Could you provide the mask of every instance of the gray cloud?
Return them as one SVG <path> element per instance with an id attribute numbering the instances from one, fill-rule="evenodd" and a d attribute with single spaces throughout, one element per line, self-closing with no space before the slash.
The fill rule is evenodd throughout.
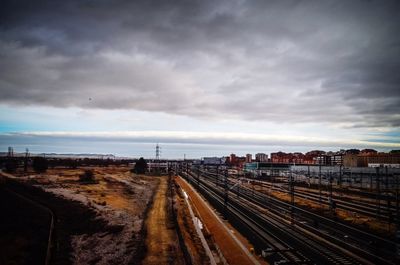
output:
<path id="1" fill-rule="evenodd" d="M 400 78 L 398 72 L 400 68 L 400 6 L 398 1 L 201 1 L 104 1 L 5 1 L 0 12 L 0 102 L 8 104 L 25 104 L 63 107 L 76 106 L 83 108 L 128 109 L 162 112 L 189 116 L 291 122 L 344 123 L 357 127 L 400 127 Z"/>

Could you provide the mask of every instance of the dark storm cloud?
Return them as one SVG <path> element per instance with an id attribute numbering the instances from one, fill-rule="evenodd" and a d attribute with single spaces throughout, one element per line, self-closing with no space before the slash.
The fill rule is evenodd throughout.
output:
<path id="1" fill-rule="evenodd" d="M 259 120 L 278 122 L 321 122 L 343 124 L 348 127 L 400 127 L 400 121 L 400 5 L 397 1 L 108 1 L 5 1 L 0 12 L 0 90 L 2 103 L 44 105 L 63 107 L 76 106 L 84 108 L 129 109 L 163 112 L 189 116 Z"/>

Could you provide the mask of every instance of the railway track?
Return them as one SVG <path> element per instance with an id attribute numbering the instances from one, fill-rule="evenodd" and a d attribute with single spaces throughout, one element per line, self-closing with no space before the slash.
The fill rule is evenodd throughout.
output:
<path id="1" fill-rule="evenodd" d="M 285 203 L 283 205 L 278 203 L 276 200 L 267 199 L 261 194 L 248 190 L 241 190 L 241 196 L 245 196 L 249 200 L 257 204 L 264 207 L 268 201 L 268 210 L 275 212 L 284 212 L 288 217 L 293 206 L 293 218 L 297 225 L 319 236 L 344 248 L 348 249 L 362 257 L 366 257 L 378 264 L 391 264 L 391 262 L 380 257 L 380 256 L 393 255 L 395 247 L 395 243 L 386 240 L 342 224 L 333 220 L 312 213 Z M 392 251 L 387 251 L 389 247 Z"/>
<path id="2" fill-rule="evenodd" d="M 311 264 L 309 260 L 295 250 L 284 242 L 267 228 L 267 227 L 255 221 L 255 214 L 251 212 L 244 212 L 235 204 L 230 204 L 228 213 L 224 211 L 224 197 L 221 192 L 202 181 L 200 185 L 196 185 L 196 180 L 190 175 L 181 175 L 191 183 L 195 185 L 193 186 L 221 213 L 225 212 L 226 216 L 225 217 L 229 219 L 233 225 L 237 227 L 249 237 L 253 243 L 257 251 L 261 252 L 263 249 L 268 261 L 272 263 L 277 262 L 281 263 L 304 264 Z M 276 228 L 269 226 L 270 229 L 276 229 Z"/>
<path id="3" fill-rule="evenodd" d="M 390 207 L 381 202 L 378 209 L 376 202 L 354 201 L 348 198 L 334 195 L 332 197 L 336 204 L 336 208 L 360 214 L 366 216 L 375 218 L 389 222 L 395 223 L 398 217 L 396 215 L 396 209 L 394 205 L 390 205 Z M 321 197 L 319 196 L 318 191 L 308 191 L 296 189 L 294 192 L 295 196 L 301 198 L 317 203 L 320 203 L 328 207 L 330 204 L 329 194 L 325 191 L 321 193 Z M 257 181 L 257 185 L 272 190 L 280 192 L 287 192 L 289 188 L 285 187 L 286 190 L 281 187 L 278 187 L 272 183 Z"/>
<path id="4" fill-rule="evenodd" d="M 363 261 L 360 263 L 358 258 L 353 255 L 346 255 L 340 252 L 337 247 L 323 240 L 317 236 L 310 233 L 305 233 L 301 227 L 291 225 L 284 217 L 270 211 L 261 211 L 257 205 L 252 203 L 248 200 L 243 200 L 235 199 L 232 192 L 228 205 L 229 212 L 234 214 L 240 216 L 249 222 L 253 222 L 259 227 L 256 233 L 259 235 L 269 232 L 273 237 L 283 241 L 280 245 L 280 252 L 285 258 L 285 262 L 293 262 L 296 264 L 312 264 L 315 262 L 318 264 L 368 264 L 367 260 L 359 259 Z M 201 180 L 190 174 L 186 176 L 199 190 L 203 194 L 205 194 L 208 200 L 213 201 L 220 197 L 220 205 L 224 196 L 222 189 L 217 187 L 216 183 L 211 180 Z M 271 240 L 265 240 L 265 250 L 279 248 L 279 244 L 274 243 L 271 248 Z M 290 256 L 296 252 L 297 261 L 290 260 Z M 255 206 L 249 208 L 249 204 Z M 310 260 L 298 257 L 306 257 Z M 288 254 L 284 255 L 286 249 Z"/>
<path id="5" fill-rule="evenodd" d="M 395 243 L 391 241 L 383 239 L 337 222 L 304 210 L 289 204 L 267 196 L 259 192 L 256 192 L 247 188 L 241 188 L 237 185 L 231 192 L 250 202 L 279 215 L 286 215 L 286 219 L 292 208 L 295 214 L 291 216 L 295 219 L 296 226 L 300 229 L 304 229 L 317 236 L 342 248 L 350 250 L 360 256 L 372 261 L 374 264 L 394 264 L 391 260 L 395 259 L 394 255 L 395 251 Z M 215 172 L 207 172 L 203 171 L 201 175 L 216 186 L 221 185 L 222 176 L 216 175 Z M 229 183 L 230 188 L 234 187 L 235 183 Z M 381 256 L 389 255 L 389 258 L 384 259 Z M 318 222 L 318 229 L 313 226 Z M 194 176 L 195 182 L 200 180 Z"/>

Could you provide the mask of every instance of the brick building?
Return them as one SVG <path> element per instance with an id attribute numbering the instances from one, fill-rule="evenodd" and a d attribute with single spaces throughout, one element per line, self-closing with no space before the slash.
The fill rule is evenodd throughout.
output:
<path id="1" fill-rule="evenodd" d="M 256 163 L 257 162 L 268 162 L 268 155 L 264 153 L 257 153 L 255 156 Z"/>

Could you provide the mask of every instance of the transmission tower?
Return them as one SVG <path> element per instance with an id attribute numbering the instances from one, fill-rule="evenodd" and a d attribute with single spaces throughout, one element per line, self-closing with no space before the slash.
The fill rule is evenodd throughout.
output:
<path id="1" fill-rule="evenodd" d="M 160 147 L 157 142 L 156 147 L 156 155 L 154 170 L 155 168 L 155 173 L 158 174 L 160 173 Z"/>
<path id="2" fill-rule="evenodd" d="M 13 157 L 14 156 L 14 152 L 12 147 L 8 147 L 8 157 Z"/>
<path id="3" fill-rule="evenodd" d="M 158 162 L 160 158 L 160 147 L 157 142 L 156 149 L 156 161 Z"/>
<path id="4" fill-rule="evenodd" d="M 27 172 L 28 165 L 29 155 L 29 150 L 27 147 L 26 149 L 24 161 L 24 172 Z"/>

